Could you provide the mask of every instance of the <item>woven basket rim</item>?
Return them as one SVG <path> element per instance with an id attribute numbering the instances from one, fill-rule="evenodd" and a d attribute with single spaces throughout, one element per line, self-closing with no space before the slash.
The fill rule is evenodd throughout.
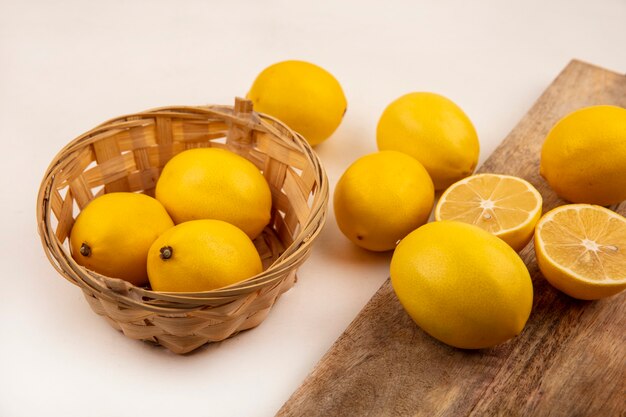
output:
<path id="1" fill-rule="evenodd" d="M 318 188 L 311 205 L 311 212 L 306 224 L 302 225 L 298 234 L 280 256 L 265 270 L 250 278 L 232 285 L 214 290 L 201 292 L 159 292 L 135 286 L 123 280 L 104 276 L 77 264 L 57 239 L 50 220 L 51 212 L 51 193 L 54 176 L 58 173 L 72 154 L 89 145 L 91 138 L 106 130 L 125 129 L 133 125 L 140 125 L 141 120 L 160 115 L 181 117 L 197 115 L 204 118 L 209 115 L 227 122 L 236 122 L 242 124 L 242 119 L 237 116 L 232 106 L 224 105 L 211 105 L 189 106 L 174 105 L 157 107 L 142 111 L 112 118 L 83 133 L 64 146 L 54 157 L 49 165 L 41 182 L 37 199 L 37 214 L 38 230 L 46 255 L 53 266 L 62 276 L 88 293 L 96 293 L 101 297 L 131 308 L 137 308 L 164 313 L 174 313 L 202 308 L 210 301 L 225 301 L 256 291 L 283 278 L 282 274 L 299 266 L 307 258 L 312 243 L 321 231 L 326 220 L 329 189 L 328 179 L 318 156 L 305 139 L 279 120 L 264 113 L 252 112 L 250 119 L 243 121 L 244 126 L 276 136 L 286 136 L 273 125 L 277 125 L 294 139 L 290 142 L 282 141 L 283 145 L 290 146 L 302 152 L 315 169 L 315 180 Z M 153 301 L 146 301 L 144 297 L 150 297 Z M 128 123 L 129 118 L 135 119 Z"/>

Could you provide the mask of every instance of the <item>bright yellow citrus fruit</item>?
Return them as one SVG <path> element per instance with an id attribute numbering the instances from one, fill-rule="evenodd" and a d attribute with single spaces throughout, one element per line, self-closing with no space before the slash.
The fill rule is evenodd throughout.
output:
<path id="1" fill-rule="evenodd" d="M 393 102 L 384 110 L 377 127 L 377 142 L 379 150 L 395 150 L 409 154 L 422 163 L 430 175 L 436 190 L 445 189 L 453 183 L 473 173 L 478 161 L 479 153 L 479 142 L 475 128 L 465 113 L 452 101 L 438 94 L 423 92 L 406 94 Z"/>
<path id="2" fill-rule="evenodd" d="M 443 221 L 426 224 L 410 234 L 401 241 L 393 254 L 390 271 L 392 284 L 399 301 L 419 327 L 438 340 L 455 347 L 469 349 L 487 348 L 508 340 L 522 331 L 531 311 L 533 296 L 533 288 L 529 273 L 524 263 L 514 250 L 501 240 L 476 226 L 454 221 Z"/>
<path id="3" fill-rule="evenodd" d="M 599 206 L 583 204 L 571 204 L 559 207 L 545 214 L 537 224 L 535 235 L 535 248 L 538 265 L 545 278 L 556 288 L 575 298 L 589 300 L 607 297 L 618 293 L 626 288 L 626 218 L 614 212 Z"/>
<path id="4" fill-rule="evenodd" d="M 358 246 L 373 251 L 384 251 L 393 249 L 399 240 L 428 220 L 434 201 L 434 191 L 432 182 L 423 166 L 415 159 L 403 153 L 392 151 L 383 151 L 361 157 L 348 168 L 337 183 L 334 194 L 334 210 L 337 223 L 342 233 Z"/>
<path id="5" fill-rule="evenodd" d="M 148 281 L 146 262 L 149 247 L 161 233 L 175 225 L 163 206 L 155 199 L 146 195 L 127 192 L 105 194 L 92 200 L 79 214 L 71 230 L 70 245 L 72 256 L 78 264 L 106 276 L 123 279 L 135 285 L 145 285 Z"/>
<path id="6" fill-rule="evenodd" d="M 164 233 L 152 244 L 148 253 L 147 266 L 150 283 L 153 290 L 167 292 L 199 292 L 213 290 L 245 280 L 263 271 L 260 257 L 249 237 L 237 227 L 223 221 L 206 219 L 186 222 L 175 226 Z"/>
<path id="7" fill-rule="evenodd" d="M 253 103 L 255 110 L 275 117 L 280 120 L 299 133 L 312 145 L 316 145 L 329 138 L 339 125 L 347 108 L 347 101 L 341 86 L 334 76 L 324 69 L 314 64 L 302 61 L 290 60 L 273 64 L 262 71 L 255 80 L 247 96 Z"/>
<path id="8" fill-rule="evenodd" d="M 614 106 L 603 105 L 584 108 L 567 115 L 554 126 L 547 136 L 543 145 L 541 155 L 540 173 L 559 196 L 566 200 L 576 203 L 586 203 L 604 205 L 616 204 L 626 199 L 626 109 Z"/>
<path id="9" fill-rule="evenodd" d="M 213 148 L 198 148 L 181 152 L 170 160 L 165 166 L 157 183 L 155 193 L 156 197 L 165 207 L 176 224 L 191 220 L 204 219 L 214 219 L 226 221 L 240 228 L 253 239 L 260 234 L 269 221 L 272 203 L 271 191 L 264 177 L 253 163 L 234 153 L 223 149 Z"/>
<path id="10" fill-rule="evenodd" d="M 542 198 L 539 192 L 529 183 L 521 178 L 505 175 L 487 173 L 474 175 L 459 181 L 447 189 L 440 198 L 435 210 L 435 217 L 436 221 L 447 220 L 454 220 L 475 225 L 491 233 L 505 241 L 516 251 L 523 249 L 533 236 L 535 226 L 541 215 L 542 209 Z"/>

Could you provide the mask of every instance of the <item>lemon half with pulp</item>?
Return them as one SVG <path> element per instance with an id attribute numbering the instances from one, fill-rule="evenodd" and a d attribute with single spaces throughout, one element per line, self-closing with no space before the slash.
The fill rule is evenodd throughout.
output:
<path id="1" fill-rule="evenodd" d="M 626 218 L 608 209 L 599 206 L 584 204 L 572 204 L 559 207 L 547 213 L 541 219 L 536 226 L 535 239 L 535 248 L 538 265 L 544 276 L 554 287 L 575 298 L 589 300 L 598 299 L 616 294 L 626 288 Z"/>
<path id="2" fill-rule="evenodd" d="M 502 239 L 517 251 L 523 249 L 533 236 L 534 228 L 541 215 L 542 209 L 542 196 L 529 182 L 514 176 L 487 173 L 474 175 L 457 182 L 447 189 L 442 195 L 435 209 L 435 217 L 436 221 L 447 220 L 454 220 L 475 225 L 489 232 Z"/>

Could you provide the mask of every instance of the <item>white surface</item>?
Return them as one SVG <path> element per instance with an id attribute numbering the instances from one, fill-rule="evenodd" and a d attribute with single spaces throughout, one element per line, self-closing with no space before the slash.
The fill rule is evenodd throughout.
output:
<path id="1" fill-rule="evenodd" d="M 335 74 L 344 87 L 349 103 L 346 118 L 332 139 L 317 148 L 333 185 L 351 160 L 375 150 L 375 123 L 386 104 L 403 93 L 419 90 L 437 91 L 456 101 L 474 121 L 481 141 L 483 161 L 573 56 L 626 73 L 626 4 L 623 0 L 497 1 L 407 1 L 401 2 L 180 1 L 16 1 L 0 0 L 0 186 L 2 206 L 0 333 L 0 416 L 169 416 L 174 415 L 273 416 L 388 275 L 389 254 L 376 255 L 354 248 L 338 231 L 332 213 L 309 261 L 300 269 L 298 285 L 282 297 L 262 326 L 183 358 L 123 337 L 89 309 L 80 291 L 57 275 L 43 254 L 36 231 L 35 204 L 38 185 L 51 158 L 67 141 L 110 117 L 163 105 L 182 104 L 231 103 L 235 95 L 244 95 L 256 74 L 264 67 L 282 59 L 304 59 L 317 63 Z"/>

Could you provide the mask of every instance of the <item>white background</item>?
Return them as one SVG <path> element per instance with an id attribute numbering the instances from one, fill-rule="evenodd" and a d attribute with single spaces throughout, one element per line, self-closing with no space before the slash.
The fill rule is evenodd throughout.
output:
<path id="1" fill-rule="evenodd" d="M 343 85 L 349 104 L 345 120 L 332 138 L 317 148 L 333 187 L 341 173 L 355 158 L 375 150 L 375 125 L 384 107 L 398 96 L 413 91 L 433 91 L 446 95 L 459 104 L 475 123 L 481 142 L 481 162 L 486 158 L 573 56 L 621 72 L 626 72 L 626 4 L 625 0 L 494 1 L 208 1 L 0 1 L 0 195 L 2 211 L 0 249 L 0 416 L 163 416 L 180 415 L 217 416 L 271 416 L 279 409 L 388 275 L 389 254 L 371 254 L 354 247 L 339 233 L 332 212 L 310 258 L 300 271 L 298 284 L 281 298 L 262 326 L 184 357 L 123 337 L 90 310 L 79 290 L 57 275 L 44 256 L 36 230 L 35 205 L 38 185 L 49 162 L 65 143 L 97 124 L 115 116 L 162 105 L 231 103 L 236 95 L 245 95 L 256 74 L 269 64 L 286 59 L 307 59 L 331 71 Z"/>

